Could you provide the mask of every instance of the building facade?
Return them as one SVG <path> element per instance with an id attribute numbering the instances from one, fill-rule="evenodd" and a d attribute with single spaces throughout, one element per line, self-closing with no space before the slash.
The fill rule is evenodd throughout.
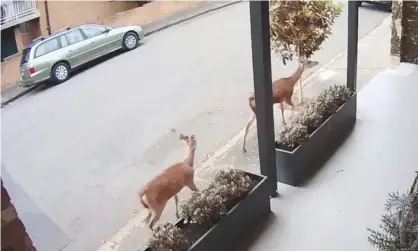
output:
<path id="1" fill-rule="evenodd" d="M 36 38 L 40 36 L 46 36 L 61 28 L 68 26 L 75 26 L 90 23 L 101 23 L 120 12 L 135 8 L 143 4 L 146 1 L 111 1 L 107 0 L 97 1 L 58 1 L 36 0 L 5 0 L 1 2 L 1 60 L 19 53 Z"/>

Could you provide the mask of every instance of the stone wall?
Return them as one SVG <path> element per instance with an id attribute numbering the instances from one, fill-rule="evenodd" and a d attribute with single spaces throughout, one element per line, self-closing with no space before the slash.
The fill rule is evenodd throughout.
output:
<path id="1" fill-rule="evenodd" d="M 6 189 L 3 187 L 3 183 L 1 179 L 1 244 L 1 251 L 36 251 L 35 247 L 34 247 L 30 238 L 26 232 L 25 228 L 16 211 L 11 201 Z"/>
<path id="2" fill-rule="evenodd" d="M 391 54 L 395 63 L 404 62 L 418 64 L 418 0 L 410 1 L 394 0 L 392 8 L 391 47 Z"/>

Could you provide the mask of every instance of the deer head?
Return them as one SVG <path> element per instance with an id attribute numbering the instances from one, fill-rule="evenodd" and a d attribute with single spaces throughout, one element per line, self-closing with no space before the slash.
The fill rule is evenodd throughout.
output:
<path id="1" fill-rule="evenodd" d="M 307 59 L 301 59 L 300 61 L 304 68 L 305 69 L 313 68 L 314 67 L 318 65 L 319 63 L 318 61 L 314 61 Z"/>
<path id="2" fill-rule="evenodd" d="M 195 135 L 188 136 L 186 135 L 180 134 L 180 140 L 184 142 L 189 149 L 194 150 L 196 147 L 197 142 L 196 144 L 196 142 Z"/>

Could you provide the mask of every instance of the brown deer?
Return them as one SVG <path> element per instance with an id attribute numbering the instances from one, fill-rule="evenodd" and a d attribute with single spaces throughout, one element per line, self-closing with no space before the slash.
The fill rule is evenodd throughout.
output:
<path id="1" fill-rule="evenodd" d="M 291 76 L 273 81 L 272 86 L 273 104 L 280 104 L 281 113 L 283 124 L 286 124 L 284 117 L 284 108 L 283 101 L 289 105 L 293 108 L 294 106 L 291 99 L 292 99 L 294 87 L 297 82 L 301 77 L 304 70 L 318 65 L 318 62 L 309 60 L 301 60 L 295 72 Z M 251 94 L 249 98 L 249 105 L 252 111 L 252 114 L 246 126 L 244 136 L 242 150 L 246 153 L 246 139 L 249 129 L 254 122 L 256 118 L 255 103 L 255 95 Z"/>
<path id="2" fill-rule="evenodd" d="M 193 191 L 198 191 L 198 190 L 194 182 L 194 168 L 193 170 L 194 157 L 196 146 L 196 140 L 194 135 L 189 136 L 185 136 L 181 134 L 180 139 L 186 144 L 187 150 L 187 158 L 182 162 L 176 163 L 170 166 L 144 186 L 138 193 L 138 195 L 143 206 L 148 209 L 148 214 L 144 221 L 145 222 L 149 222 L 149 228 L 153 228 L 154 224 L 158 221 L 165 207 L 168 200 L 172 197 L 174 197 L 176 208 L 176 217 L 179 218 L 178 207 L 178 198 L 177 194 L 186 186 Z M 152 215 L 152 220 L 150 220 Z"/>

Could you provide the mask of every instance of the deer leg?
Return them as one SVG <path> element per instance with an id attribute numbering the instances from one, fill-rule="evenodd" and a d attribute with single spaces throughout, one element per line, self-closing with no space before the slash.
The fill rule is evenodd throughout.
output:
<path id="1" fill-rule="evenodd" d="M 162 212 L 152 212 L 152 217 L 153 215 L 151 222 L 149 224 L 149 228 L 152 230 L 155 224 L 159 219 L 161 216 Z"/>
<path id="2" fill-rule="evenodd" d="M 246 138 L 249 131 L 249 129 L 254 122 L 256 117 L 257 116 L 253 113 L 250 118 L 246 126 L 244 135 L 243 142 L 242 151 L 245 152 L 247 151 L 246 146 Z"/>
<path id="3" fill-rule="evenodd" d="M 149 225 L 149 227 L 152 231 L 152 229 L 155 224 L 160 218 L 165 207 L 167 202 L 162 203 L 164 204 L 158 205 L 158 208 L 156 210 L 152 210 L 152 215 L 153 217 Z"/>
<path id="4" fill-rule="evenodd" d="M 178 208 L 178 203 L 179 201 L 177 193 L 176 195 L 174 195 L 175 204 L 176 208 L 176 217 L 179 218 L 181 217 L 179 217 Z"/>
<path id="5" fill-rule="evenodd" d="M 295 108 L 293 103 L 291 99 L 292 98 L 289 98 L 285 100 L 286 103 L 291 106 L 291 109 L 294 110 L 294 108 Z"/>
<path id="6" fill-rule="evenodd" d="M 194 182 L 195 181 L 191 181 L 187 186 L 190 190 L 197 192 L 198 190 Z"/>
<path id="7" fill-rule="evenodd" d="M 148 211 L 148 215 L 147 216 L 143 221 L 144 222 L 149 223 L 150 219 L 152 215 L 151 211 Z"/>
<path id="8" fill-rule="evenodd" d="M 280 105 L 282 120 L 284 125 L 286 125 L 286 123 L 284 117 L 284 109 L 283 102 L 281 102 Z"/>

